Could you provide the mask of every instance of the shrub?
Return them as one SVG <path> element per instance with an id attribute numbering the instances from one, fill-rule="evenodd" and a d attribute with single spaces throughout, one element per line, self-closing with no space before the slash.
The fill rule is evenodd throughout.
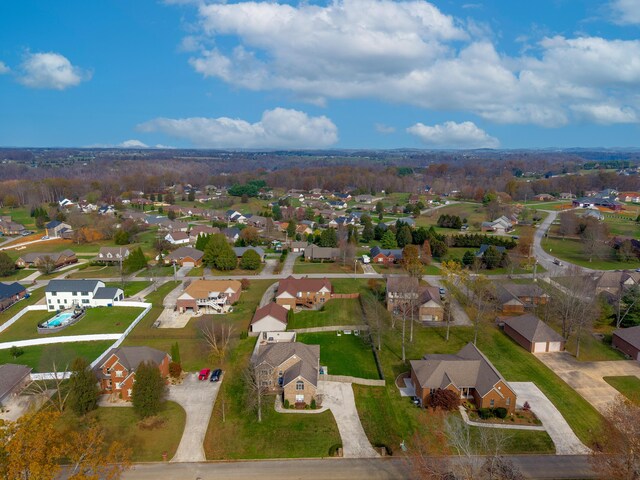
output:
<path id="1" fill-rule="evenodd" d="M 316 409 L 317 407 L 316 400 L 314 399 L 316 398 L 312 399 L 310 406 L 311 409 Z"/>
<path id="2" fill-rule="evenodd" d="M 494 409 L 494 412 L 495 416 L 501 419 L 502 419 L 506 418 L 507 414 L 508 413 L 506 408 L 500 407 L 498 407 Z"/>
<path id="3" fill-rule="evenodd" d="M 450 390 L 444 389 L 438 389 L 431 394 L 429 401 L 430 405 L 434 408 L 440 407 L 445 410 L 450 411 L 457 409 L 460 404 L 460 399 L 458 395 L 454 392 Z"/>
<path id="4" fill-rule="evenodd" d="M 333 444 L 329 449 L 329 453 L 328 451 L 329 456 L 336 456 L 338 449 L 342 448 L 342 444 Z"/>
<path id="5" fill-rule="evenodd" d="M 531 408 L 529 402 L 527 401 L 526 400 L 522 408 L 523 411 L 530 411 Z"/>
<path id="6" fill-rule="evenodd" d="M 171 361 L 169 364 L 169 373 L 171 377 L 176 378 L 180 377 L 180 376 L 182 372 L 182 368 L 180 363 Z"/>
<path id="7" fill-rule="evenodd" d="M 243 291 L 245 291 L 249 289 L 251 283 L 249 279 L 243 278 L 241 281 L 241 287 Z"/>
<path id="8" fill-rule="evenodd" d="M 482 408 L 478 410 L 478 414 L 481 419 L 488 419 L 493 417 L 494 415 L 492 409 L 488 408 Z"/>
<path id="9" fill-rule="evenodd" d="M 288 399 L 285 399 L 284 402 L 284 408 L 290 408 L 290 403 Z"/>
<path id="10" fill-rule="evenodd" d="M 11 356 L 15 359 L 20 356 L 24 354 L 24 350 L 20 347 L 18 347 L 14 345 L 10 348 L 10 352 Z"/>

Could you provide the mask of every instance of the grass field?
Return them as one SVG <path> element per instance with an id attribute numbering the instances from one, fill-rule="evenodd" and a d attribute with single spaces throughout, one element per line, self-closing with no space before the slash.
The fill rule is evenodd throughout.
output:
<path id="1" fill-rule="evenodd" d="M 17 269 L 13 274 L 6 276 L 0 277 L 0 281 L 5 283 L 19 281 L 28 276 L 38 271 L 34 269 Z"/>
<path id="2" fill-rule="evenodd" d="M 363 324 L 362 311 L 358 299 L 333 299 L 325 304 L 323 311 L 313 310 L 304 310 L 294 314 L 293 318 L 288 325 L 288 329 L 292 329 L 318 327 L 328 326 L 355 325 Z"/>
<path id="3" fill-rule="evenodd" d="M 204 273 L 204 267 L 195 267 L 191 269 L 187 274 L 188 277 L 202 277 Z"/>
<path id="4" fill-rule="evenodd" d="M 543 239 L 542 246 L 546 252 L 563 260 L 588 268 L 605 270 L 626 269 L 631 268 L 635 269 L 640 267 L 640 261 L 634 260 L 627 262 L 618 261 L 615 257 L 615 252 L 613 248 L 608 248 L 598 257 L 594 256 L 593 260 L 589 263 L 589 257 L 584 252 L 582 243 L 578 240 L 569 238 L 565 239 L 548 237 Z"/>
<path id="5" fill-rule="evenodd" d="M 73 279 L 89 279 L 112 278 L 119 278 L 121 275 L 119 266 L 100 266 L 82 265 L 78 271 L 68 275 L 68 278 Z"/>
<path id="6" fill-rule="evenodd" d="M 406 274 L 405 270 L 403 269 L 401 265 L 397 264 L 387 266 L 373 263 L 371 264 L 376 272 L 382 274 L 396 275 L 399 274 Z M 427 265 L 423 267 L 423 275 L 440 275 L 441 271 L 437 266 L 433 265 Z"/>
<path id="7" fill-rule="evenodd" d="M 354 271 L 354 261 L 349 265 L 343 265 L 338 262 L 305 262 L 301 257 L 294 263 L 293 273 L 296 274 L 321 273 L 329 274 L 336 273 L 363 273 L 361 265 L 358 261 Z"/>
<path id="8" fill-rule="evenodd" d="M 122 333 L 142 311 L 142 308 L 130 307 L 98 307 L 87 309 L 85 316 L 77 323 L 66 328 L 57 333 L 47 334 L 46 337 L 108 333 Z M 45 335 L 37 334 L 37 324 L 46 321 L 54 316 L 55 312 L 36 310 L 28 312 L 6 330 L 0 333 L 0 342 L 6 342 L 39 338 L 45 338 Z"/>
<path id="9" fill-rule="evenodd" d="M 636 212 L 637 208 L 633 210 L 632 209 L 633 215 L 629 215 L 613 213 L 604 213 L 604 221 L 607 225 L 611 234 L 614 235 L 625 236 L 634 238 L 638 238 L 640 235 L 640 223 L 636 223 L 635 219 L 639 213 Z"/>
<path id="10" fill-rule="evenodd" d="M 125 281 L 123 291 L 126 298 L 135 296 L 135 295 L 149 286 L 152 283 L 148 281 Z M 108 287 L 113 287 L 122 288 L 122 282 L 107 282 L 105 285 Z"/>
<path id="11" fill-rule="evenodd" d="M 438 232 L 447 234 L 460 233 L 458 229 L 437 228 L 437 221 L 440 215 L 458 215 L 462 220 L 466 219 L 469 226 L 470 231 L 480 231 L 479 226 L 481 222 L 490 220 L 487 216 L 487 210 L 482 204 L 476 203 L 457 203 L 439 208 L 417 218 L 416 223 L 417 226 L 427 226 L 425 227 L 435 226 Z"/>
<path id="12" fill-rule="evenodd" d="M 328 367 L 329 375 L 343 375 L 371 379 L 380 379 L 371 347 L 367 341 L 367 337 L 362 331 L 360 337 L 352 334 L 337 336 L 337 332 L 325 332 L 321 333 L 306 333 L 297 335 L 297 342 L 313 345 L 320 345 L 320 364 Z"/>
<path id="13" fill-rule="evenodd" d="M 175 402 L 165 402 L 158 416 L 163 421 L 161 426 L 151 429 L 140 428 L 139 419 L 132 408 L 124 407 L 101 407 L 91 412 L 85 417 L 78 417 L 69 411 L 65 412 L 61 419 L 64 428 L 76 430 L 84 428 L 88 423 L 95 420 L 105 431 L 105 441 L 109 443 L 116 440 L 124 444 L 124 446 L 132 448 L 132 461 L 137 462 L 163 461 L 162 455 L 165 451 L 169 460 L 174 456 L 180 442 L 186 421 L 186 414 L 183 408 Z"/>
<path id="14" fill-rule="evenodd" d="M 0 313 L 0 326 L 19 312 L 24 308 L 28 306 L 33 305 L 40 301 L 45 295 L 44 288 L 39 288 L 31 293 L 29 298 L 26 298 L 17 302 L 7 309 Z"/>
<path id="15" fill-rule="evenodd" d="M 603 379 L 633 403 L 640 405 L 640 379 L 635 376 L 608 376 L 603 378 Z"/>
<path id="16" fill-rule="evenodd" d="M 35 372 L 48 372 L 52 371 L 52 364 L 56 364 L 58 371 L 63 371 L 77 357 L 82 357 L 91 362 L 97 358 L 109 348 L 113 343 L 113 341 L 97 341 L 93 342 L 80 342 L 23 347 L 23 354 L 16 358 L 12 357 L 9 349 L 0 350 L 0 364 L 11 363 L 26 365 L 34 369 Z"/>

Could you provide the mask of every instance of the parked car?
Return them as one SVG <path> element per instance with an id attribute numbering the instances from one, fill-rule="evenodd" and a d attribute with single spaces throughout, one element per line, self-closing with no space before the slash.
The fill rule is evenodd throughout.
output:
<path id="1" fill-rule="evenodd" d="M 556 265 L 561 266 L 562 264 L 558 259 L 554 259 L 553 262 Z"/>
<path id="2" fill-rule="evenodd" d="M 445 288 L 441 287 L 439 287 L 439 293 L 441 298 L 442 298 L 446 295 L 446 291 Z"/>
<path id="3" fill-rule="evenodd" d="M 43 240 L 48 240 L 49 238 L 50 237 L 46 235 L 41 238 Z"/>
<path id="4" fill-rule="evenodd" d="M 212 372 L 210 379 L 211 382 L 217 382 L 219 381 L 222 374 L 222 370 L 221 369 L 217 369 Z"/>
<path id="5" fill-rule="evenodd" d="M 207 380 L 209 376 L 210 373 L 210 369 L 206 368 L 204 369 L 202 369 L 199 373 L 198 379 L 202 381 L 203 380 Z"/>

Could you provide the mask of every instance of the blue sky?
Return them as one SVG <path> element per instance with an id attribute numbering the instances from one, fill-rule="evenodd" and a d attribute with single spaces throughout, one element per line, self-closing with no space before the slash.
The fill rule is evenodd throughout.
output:
<path id="1" fill-rule="evenodd" d="M 530 2 L 492 0 L 446 1 L 336 0 L 332 2 L 239 2 L 123 0 L 95 2 L 75 0 L 52 2 L 21 0 L 0 5 L 0 146 L 108 146 L 133 145 L 211 148 L 491 148 L 640 146 L 640 0 L 583 1 L 571 0 L 541 0 Z"/>

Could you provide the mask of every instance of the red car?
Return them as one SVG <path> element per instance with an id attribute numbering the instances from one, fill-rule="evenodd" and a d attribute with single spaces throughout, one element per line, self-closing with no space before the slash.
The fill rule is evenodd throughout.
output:
<path id="1" fill-rule="evenodd" d="M 206 368 L 207 369 L 202 369 L 199 373 L 198 379 L 201 380 L 207 380 L 209 376 L 210 372 L 210 369 Z"/>

